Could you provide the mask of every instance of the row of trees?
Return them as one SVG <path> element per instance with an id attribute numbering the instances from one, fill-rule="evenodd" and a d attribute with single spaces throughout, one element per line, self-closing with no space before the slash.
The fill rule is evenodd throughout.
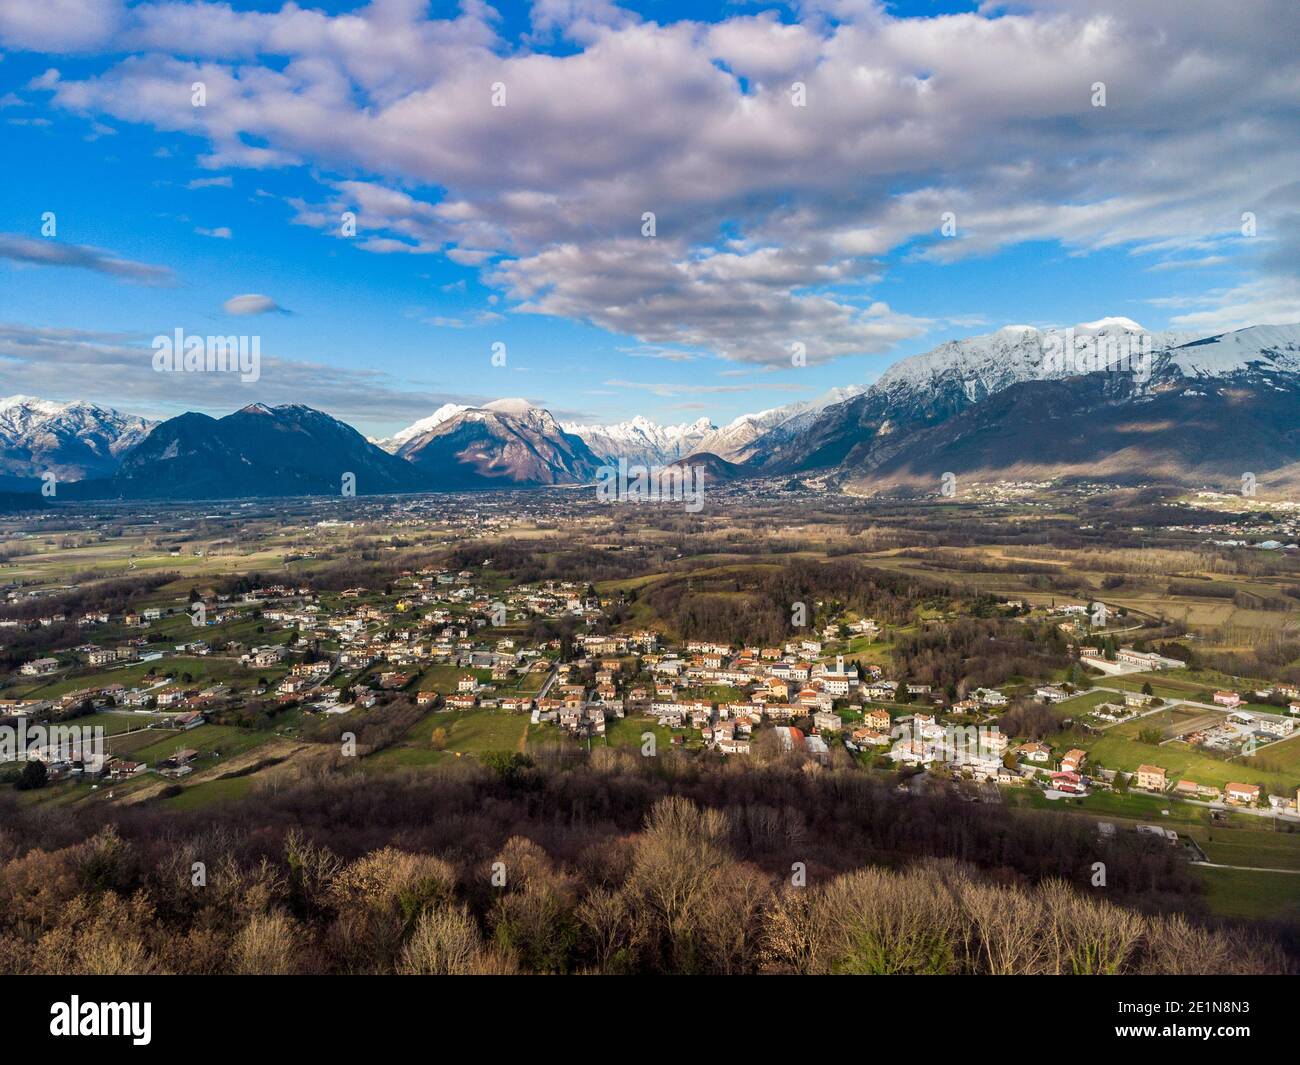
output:
<path id="1" fill-rule="evenodd" d="M 1034 884 L 996 882 L 957 860 L 923 860 L 896 870 L 869 866 L 838 874 L 777 876 L 735 853 L 732 815 L 671 796 L 654 802 L 638 832 L 564 862 L 525 835 L 512 835 L 485 861 L 388 844 L 349 859 L 294 829 L 259 863 L 246 860 L 241 842 L 227 830 L 175 838 L 151 848 L 107 828 L 78 844 L 11 855 L 0 870 L 0 972 L 12 974 L 201 974 L 400 973 L 404 974 L 599 973 L 989 974 L 1278 973 L 1290 971 L 1283 952 L 1256 937 L 1212 930 L 1180 916 L 1142 914 L 1054 879 Z"/>
<path id="2" fill-rule="evenodd" d="M 177 579 L 178 573 L 161 571 L 145 575 L 83 584 L 65 591 L 4 604 L 0 608 L 0 618 L 7 620 L 31 621 L 44 616 L 60 613 L 70 616 L 88 612 L 121 613 L 136 603 L 141 597 Z"/>

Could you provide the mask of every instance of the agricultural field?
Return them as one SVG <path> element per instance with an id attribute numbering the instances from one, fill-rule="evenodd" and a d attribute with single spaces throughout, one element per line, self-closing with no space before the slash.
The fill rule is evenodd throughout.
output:
<path id="1" fill-rule="evenodd" d="M 163 806 L 170 810 L 183 811 L 196 810 L 216 802 L 227 801 L 244 797 L 252 791 L 255 785 L 255 778 L 251 775 L 243 775 L 202 781 L 191 785 L 181 785 L 182 790 L 178 794 L 161 800 Z"/>
<path id="2" fill-rule="evenodd" d="M 1217 824 L 1200 829 L 1192 834 L 1204 851 L 1209 861 L 1216 864 L 1269 869 L 1293 869 L 1300 873 L 1300 831 L 1278 831 L 1272 828 L 1249 826 L 1226 828 Z M 1296 883 L 1296 891 L 1300 896 L 1300 882 Z M 1245 819 L 1237 818 L 1235 823 L 1239 824 Z"/>
<path id="3" fill-rule="evenodd" d="M 1196 867 L 1193 874 L 1204 884 L 1206 901 L 1213 912 L 1222 917 L 1255 919 L 1300 924 L 1300 876 L 1283 873 L 1265 873 L 1216 868 Z"/>
<path id="4" fill-rule="evenodd" d="M 638 715 L 617 719 L 606 719 L 606 731 L 603 741 L 605 746 L 640 750 L 644 742 L 644 734 L 649 733 L 655 736 L 656 751 L 670 749 L 674 731 L 649 718 Z"/>
<path id="5" fill-rule="evenodd" d="M 1238 763 L 1254 771 L 1271 771 L 1290 777 L 1300 779 L 1300 731 L 1286 739 L 1277 741 L 1261 747 L 1255 755 L 1238 759 Z"/>
<path id="6" fill-rule="evenodd" d="M 1092 710 L 1104 703 L 1122 703 L 1123 697 L 1110 692 L 1100 691 L 1089 691 L 1061 701 L 1052 705 L 1053 712 L 1064 718 L 1072 718 L 1076 719 L 1089 718 Z"/>
<path id="7" fill-rule="evenodd" d="M 212 724 L 205 724 L 188 730 L 167 733 L 153 743 L 135 750 L 131 755 L 132 760 L 144 762 L 151 765 L 168 758 L 179 749 L 190 748 L 200 752 L 194 764 L 203 767 L 228 759 L 252 749 L 274 738 L 276 734 Z"/>
<path id="8" fill-rule="evenodd" d="M 419 691 L 436 691 L 443 695 L 456 693 L 460 678 L 471 674 L 481 684 L 491 684 L 491 670 L 460 667 L 453 665 L 440 664 L 427 667 L 413 684 L 413 689 Z"/>
<path id="9" fill-rule="evenodd" d="M 129 688 L 148 685 L 161 687 L 168 683 L 192 685 L 226 684 L 236 688 L 255 688 L 259 677 L 275 683 L 288 672 L 283 666 L 248 669 L 230 658 L 215 656 L 168 656 L 155 660 L 96 670 L 79 670 L 70 674 L 64 674 L 30 685 L 19 684 L 4 691 L 7 698 L 54 699 L 73 691 L 116 684 Z"/>
<path id="10" fill-rule="evenodd" d="M 102 729 L 106 737 L 116 737 L 128 732 L 143 730 L 163 719 L 167 715 L 155 712 L 111 711 L 100 711 L 93 714 L 81 716 L 64 723 L 74 724 L 82 728 Z"/>
<path id="11" fill-rule="evenodd" d="M 365 758 L 366 766 L 380 767 L 433 765 L 458 756 L 523 752 L 529 724 L 529 715 L 504 711 L 475 709 L 467 711 L 433 711 L 425 715 L 395 744 Z M 437 730 L 442 732 L 440 745 L 435 748 L 432 737 Z"/>

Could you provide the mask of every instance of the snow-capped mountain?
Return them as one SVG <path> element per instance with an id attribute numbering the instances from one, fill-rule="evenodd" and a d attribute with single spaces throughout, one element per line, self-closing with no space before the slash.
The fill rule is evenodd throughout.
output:
<path id="1" fill-rule="evenodd" d="M 799 432 L 827 408 L 857 396 L 866 390 L 866 386 L 850 385 L 832 389 L 817 398 L 739 416 L 725 426 L 717 427 L 707 418 L 677 425 L 661 425 L 639 414 L 630 421 L 609 425 L 584 425 L 565 423 L 563 429 L 582 438 L 595 453 L 608 461 L 622 457 L 633 463 L 666 465 L 695 453 L 710 453 L 732 463 L 744 464 L 750 458 L 755 442 L 764 437 L 771 439 Z"/>
<path id="2" fill-rule="evenodd" d="M 1042 329 L 1026 325 L 1011 325 L 988 334 L 946 342 L 927 352 L 906 358 L 887 369 L 873 385 L 856 396 L 828 407 L 797 429 L 759 438 L 749 447 L 749 462 L 774 473 L 828 468 L 863 461 L 864 452 L 893 450 L 915 432 L 936 425 L 1015 385 L 1033 381 L 1060 380 L 1085 374 L 1109 364 L 1155 366 L 1160 351 L 1196 338 L 1196 334 L 1148 331 L 1128 318 L 1105 318 L 1064 329 Z"/>
<path id="3" fill-rule="evenodd" d="M 561 425 L 551 413 L 517 397 L 475 406 L 448 404 L 398 433 L 381 450 L 340 421 L 301 405 L 253 405 L 219 420 L 191 412 L 158 425 L 89 403 L 60 404 L 22 396 L 0 400 L 0 481 L 27 492 L 49 470 L 63 481 L 85 480 L 84 499 L 104 496 L 185 498 L 335 492 L 341 473 L 354 472 L 361 493 L 590 483 L 599 467 L 619 457 L 653 466 L 707 460 L 718 480 L 817 471 L 854 490 L 911 482 L 928 492 L 939 470 L 979 479 L 1074 477 L 1209 484 L 1248 469 L 1278 485 L 1300 481 L 1300 325 L 1258 326 L 1198 339 L 1177 333 L 1148 333 L 1132 320 L 1109 318 L 1062 330 L 1015 326 L 945 344 L 894 364 L 874 385 L 840 387 L 812 400 L 741 416 L 718 428 L 707 419 L 665 427 L 641 416 L 617 425 Z"/>
<path id="4" fill-rule="evenodd" d="M 1252 373 L 1277 373 L 1300 374 L 1300 325 L 1260 325 L 1188 342 L 1167 352 L 1167 363 L 1187 378 L 1223 377 Z"/>
<path id="5" fill-rule="evenodd" d="M 466 408 L 438 420 L 430 427 L 406 439 L 396 451 L 397 457 L 408 462 L 439 488 L 572 484 L 590 480 L 602 462 L 580 437 L 566 432 L 549 412 L 521 399 L 503 399 L 478 407 Z"/>
<path id="6" fill-rule="evenodd" d="M 1026 325 L 1009 325 L 989 334 L 945 342 L 928 352 L 898 361 L 881 375 L 869 391 L 896 396 L 958 390 L 972 403 L 1022 381 L 1064 378 L 1088 371 L 1144 352 L 1150 354 L 1194 340 L 1200 334 L 1170 331 L 1150 332 L 1129 318 L 1116 317 L 1080 324 L 1068 329 L 1042 329 Z"/>
<path id="7" fill-rule="evenodd" d="M 115 472 L 123 455 L 147 436 L 156 423 L 87 402 L 58 403 L 21 395 L 0 398 L 0 476 L 19 479 L 38 478 L 48 472 L 69 481 L 108 476 Z"/>
<path id="8" fill-rule="evenodd" d="M 942 419 L 906 425 L 861 419 L 844 437 L 849 443 L 836 477 L 855 490 L 872 492 L 907 485 L 932 496 L 941 473 L 951 472 L 960 480 L 1044 480 L 1070 477 L 1133 484 L 1156 483 L 1237 487 L 1244 471 L 1251 471 L 1271 489 L 1293 491 L 1300 483 L 1300 325 L 1251 327 L 1155 352 L 1140 372 L 1094 372 L 1019 381 Z"/>
<path id="9" fill-rule="evenodd" d="M 692 423 L 665 426 L 639 415 L 629 421 L 610 425 L 580 425 L 564 422 L 563 430 L 581 438 L 596 455 L 609 463 L 625 457 L 629 463 L 649 465 L 666 465 L 701 449 L 701 442 L 716 430 L 709 418 L 702 418 Z"/>
<path id="10" fill-rule="evenodd" d="M 370 438 L 370 442 L 391 453 L 396 453 L 407 441 L 428 431 L 454 415 L 471 408 L 467 405 L 452 403 L 447 403 L 438 408 L 433 414 L 410 425 L 396 433 L 391 438 L 381 439 Z"/>
<path id="11" fill-rule="evenodd" d="M 733 463 L 749 463 L 762 449 L 778 446 L 780 442 L 797 436 L 815 422 L 827 409 L 852 399 L 866 391 L 866 386 L 850 385 L 834 388 L 816 398 L 741 416 L 725 426 L 712 432 L 700 442 L 697 450 L 714 454 Z"/>
<path id="12" fill-rule="evenodd" d="M 720 427 L 705 418 L 677 425 L 661 425 L 642 415 L 618 424 L 562 424 L 557 431 L 580 439 L 601 463 L 622 459 L 648 465 L 666 465 L 698 453 L 713 454 L 728 462 L 778 473 L 838 465 L 864 440 L 887 435 L 898 441 L 910 430 L 936 424 L 1009 387 L 1027 381 L 1063 379 L 1135 357 L 1151 361 L 1156 353 L 1196 338 L 1196 334 L 1148 331 L 1131 319 L 1113 316 L 1059 330 L 1013 324 L 989 334 L 945 342 L 928 352 L 904 359 L 892 366 L 871 386 L 851 385 L 835 388 L 816 398 L 741 416 Z M 450 403 L 382 444 L 399 455 L 415 440 L 472 410 L 512 409 L 516 415 L 529 406 L 523 401 L 499 401 L 477 409 Z M 490 452 L 482 451 L 474 461 L 482 465 Z M 542 469 L 532 469 L 528 477 L 544 476 Z M 560 472 L 561 482 L 576 472 Z"/>

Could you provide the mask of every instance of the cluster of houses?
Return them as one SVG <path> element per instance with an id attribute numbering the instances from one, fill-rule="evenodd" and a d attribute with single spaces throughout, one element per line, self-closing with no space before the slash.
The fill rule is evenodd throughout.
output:
<path id="1" fill-rule="evenodd" d="M 1180 798 L 1196 801 L 1222 802 L 1234 806 L 1258 806 L 1264 797 L 1260 785 L 1228 781 L 1222 788 L 1200 784 L 1189 779 L 1179 779 L 1171 788 L 1166 769 L 1158 766 L 1142 764 L 1132 776 L 1132 787 L 1158 794 L 1170 793 Z M 1272 809 L 1292 812 L 1296 811 L 1297 797 L 1269 795 L 1268 800 Z"/>
<path id="2" fill-rule="evenodd" d="M 590 648 L 612 657 L 632 653 L 633 658 L 607 657 L 600 660 L 587 710 L 593 722 L 612 711 L 618 716 L 632 712 L 648 715 L 662 726 L 675 729 L 692 728 L 700 731 L 705 743 L 728 753 L 747 754 L 753 726 L 765 721 L 787 729 L 794 718 L 812 717 L 820 730 L 839 731 L 844 723 L 833 711 L 838 700 L 897 697 L 897 683 L 881 680 L 879 667 L 859 667 L 838 656 L 832 661 L 819 660 L 822 642 L 816 639 L 792 641 L 780 647 L 736 648 L 708 641 L 693 641 L 679 649 L 658 650 L 658 639 L 651 633 L 639 633 L 624 642 L 622 637 L 602 637 Z M 575 712 L 585 697 L 582 690 L 562 685 L 558 696 L 539 699 L 536 716 L 543 723 L 552 712 L 560 725 L 583 721 Z M 929 695 L 927 686 L 917 686 L 916 694 Z M 723 693 L 723 698 L 712 698 L 708 690 Z"/>
<path id="3" fill-rule="evenodd" d="M 1013 752 L 1020 763 L 1038 767 L 1044 784 L 1052 790 L 1067 794 L 1084 795 L 1094 786 L 1112 787 L 1122 777 L 1131 788 L 1157 795 L 1168 794 L 1193 801 L 1220 802 L 1236 806 L 1258 806 L 1264 796 L 1259 785 L 1231 782 L 1221 788 L 1200 784 L 1189 779 L 1171 781 L 1165 768 L 1151 764 L 1141 764 L 1131 773 L 1103 769 L 1090 778 L 1087 771 L 1087 754 L 1083 749 L 1073 748 L 1065 752 L 1053 768 L 1052 748 L 1043 742 L 1032 741 L 1017 746 Z M 1293 812 L 1297 809 L 1297 796 L 1267 796 L 1272 809 Z"/>
<path id="4" fill-rule="evenodd" d="M 1004 692 L 980 687 L 951 701 L 925 684 L 889 679 L 879 666 L 850 661 L 826 645 L 845 636 L 875 639 L 880 629 L 872 619 L 848 617 L 781 645 L 736 647 L 703 639 L 669 647 L 650 629 L 619 633 L 577 632 L 563 654 L 561 639 L 529 641 L 499 633 L 540 617 L 588 622 L 603 618 L 603 606 L 587 584 L 546 580 L 493 593 L 489 560 L 478 570 L 424 570 L 402 573 L 386 596 L 358 587 L 332 595 L 286 585 L 271 585 L 234 595 L 203 594 L 195 615 L 203 627 L 235 620 L 254 610 L 271 630 L 296 630 L 289 644 L 269 634 L 255 646 L 222 641 L 221 652 L 250 672 L 276 677 L 252 693 L 329 714 L 373 706 L 384 691 L 408 690 L 430 665 L 461 671 L 454 690 L 411 692 L 420 706 L 456 710 L 489 709 L 530 715 L 530 720 L 581 737 L 602 737 L 612 722 L 635 714 L 677 733 L 696 732 L 702 745 L 729 755 L 750 754 L 757 730 L 772 730 L 782 747 L 827 759 L 831 741 L 901 766 L 944 770 L 979 781 L 1035 785 L 1067 795 L 1114 783 L 1114 771 L 1089 776 L 1086 751 L 1071 748 L 1056 758 L 1050 745 L 1036 741 L 1016 745 L 989 720 L 1009 704 Z M 0 700 L 0 714 L 57 715 L 88 700 L 94 705 L 169 712 L 171 727 L 191 727 L 238 693 L 225 684 L 188 685 L 161 678 L 138 686 L 104 683 L 49 699 Z M 1296 723 L 1282 715 L 1248 714 L 1236 692 L 1216 692 L 1213 702 L 1231 712 L 1226 722 L 1185 738 L 1212 746 L 1228 735 L 1278 739 L 1292 734 Z M 1184 779 L 1171 784 L 1159 766 L 1143 765 L 1129 777 L 1129 786 L 1154 793 L 1256 806 L 1263 799 L 1256 785 L 1234 784 L 1215 790 Z M 106 668 L 167 653 L 138 635 L 77 649 L 84 667 Z M 1160 670 L 1184 665 L 1175 659 L 1122 646 L 1108 661 L 1100 650 L 1082 648 L 1082 661 L 1127 670 Z M 160 607 L 112 617 L 98 613 L 77 619 L 85 624 L 148 627 L 165 615 Z M 1106 704 L 1092 710 L 1101 720 L 1118 721 L 1144 707 L 1148 698 L 1131 692 L 1122 706 Z M 44 679 L 69 666 L 68 660 L 46 656 L 24 663 L 20 674 Z M 1048 705 L 1071 697 L 1068 687 L 1044 683 L 1033 694 Z M 181 751 L 157 771 L 183 777 L 194 759 Z M 1291 713 L 1300 716 L 1300 690 L 1280 688 L 1259 695 L 1292 697 Z M 171 652 L 212 653 L 203 639 L 169 646 Z M 129 775 L 145 770 L 124 760 L 109 771 Z M 364 686 L 342 680 L 343 673 L 367 677 Z M 1066 608 L 1072 618 L 1085 608 Z"/>

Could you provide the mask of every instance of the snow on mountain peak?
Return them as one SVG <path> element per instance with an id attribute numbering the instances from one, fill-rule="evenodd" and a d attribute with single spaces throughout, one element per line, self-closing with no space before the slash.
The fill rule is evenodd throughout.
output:
<path id="1" fill-rule="evenodd" d="M 1253 326 L 1192 341 L 1168 351 L 1169 361 L 1188 377 L 1223 376 L 1256 368 L 1291 373 L 1300 373 L 1300 324 Z"/>
<path id="2" fill-rule="evenodd" d="M 495 400 L 483 405 L 483 409 L 490 410 L 494 412 L 518 416 L 523 415 L 537 408 L 527 400 L 519 397 L 512 397 Z"/>
<path id="3" fill-rule="evenodd" d="M 1068 331 L 1055 328 L 1043 330 L 1025 326 L 1009 326 L 992 333 L 944 342 L 927 352 L 906 358 L 890 366 L 875 383 L 872 391 L 891 392 L 931 393 L 943 383 L 959 384 L 967 399 L 974 402 L 1020 382 L 1064 377 L 1083 372 L 1075 363 L 1049 359 L 1049 352 L 1060 349 Z M 1159 352 L 1197 338 L 1197 334 L 1169 331 L 1151 333 L 1129 318 L 1107 317 L 1072 327 L 1075 335 L 1130 339 L 1137 337 L 1149 352 Z"/>
<path id="4" fill-rule="evenodd" d="M 0 473 L 26 478 L 50 471 L 72 480 L 111 473 L 116 467 L 118 457 L 149 434 L 155 423 L 142 418 L 84 402 L 60 403 L 24 395 L 0 398 Z"/>
<path id="5" fill-rule="evenodd" d="M 1145 328 L 1131 318 L 1120 316 L 1104 317 L 1095 321 L 1080 323 L 1075 327 L 1076 331 L 1096 332 L 1113 328 L 1117 328 L 1126 331 L 1142 333 L 1148 332 Z"/>
<path id="6" fill-rule="evenodd" d="M 16 394 L 11 396 L 0 398 L 0 412 L 13 410 L 19 408 L 32 413 L 45 416 L 56 416 L 64 411 L 70 405 L 53 402 L 22 394 Z"/>
<path id="7" fill-rule="evenodd" d="M 897 402 L 926 401 L 942 392 L 950 397 L 958 389 L 972 403 L 1020 382 L 1063 378 L 1090 371 L 1086 362 L 1063 362 L 1052 357 L 1068 334 L 1116 342 L 1122 359 L 1128 344 L 1141 344 L 1141 351 L 1159 357 L 1160 364 L 1177 366 L 1186 376 L 1219 376 L 1259 367 L 1300 374 L 1300 325 L 1259 326 L 1200 340 L 1198 334 L 1173 331 L 1150 332 L 1129 317 L 1109 316 L 1064 329 L 1010 323 L 988 334 L 947 341 L 924 353 L 905 358 L 890 366 L 872 386 L 851 385 L 834 388 L 814 399 L 744 414 L 718 428 L 707 418 L 675 425 L 662 425 L 641 414 L 615 424 L 558 423 L 558 428 L 581 439 L 602 461 L 622 457 L 634 462 L 663 466 L 699 452 L 710 452 L 732 462 L 744 463 L 809 429 L 827 409 L 868 392 Z M 391 451 L 462 411 L 480 419 L 495 414 L 526 418 L 544 432 L 556 424 L 549 412 L 517 398 L 497 400 L 477 408 L 450 403 L 381 444 Z"/>
<path id="8" fill-rule="evenodd" d="M 562 423 L 563 430 L 582 439 L 594 453 L 607 460 L 622 457 L 632 462 L 654 465 L 663 465 L 677 460 L 699 449 L 699 443 L 714 428 L 709 418 L 701 418 L 692 423 L 661 425 L 639 413 L 628 421 L 611 424 L 581 425 L 574 423 Z"/>
<path id="9" fill-rule="evenodd" d="M 395 453 L 407 441 L 426 432 L 455 415 L 471 408 L 466 405 L 446 402 L 431 415 L 414 423 L 399 431 L 392 437 L 386 440 L 371 440 L 385 450 Z"/>
<path id="10" fill-rule="evenodd" d="M 698 452 L 708 452 L 730 461 L 743 462 L 758 438 L 774 431 L 793 431 L 809 422 L 828 407 L 865 392 L 867 386 L 850 385 L 833 388 L 814 399 L 741 415 L 719 429 L 706 417 L 677 425 L 661 425 L 640 414 L 623 423 L 600 425 L 563 424 L 563 429 L 582 438 L 595 453 L 607 458 L 624 457 L 629 461 L 651 464 L 668 464 Z"/>

